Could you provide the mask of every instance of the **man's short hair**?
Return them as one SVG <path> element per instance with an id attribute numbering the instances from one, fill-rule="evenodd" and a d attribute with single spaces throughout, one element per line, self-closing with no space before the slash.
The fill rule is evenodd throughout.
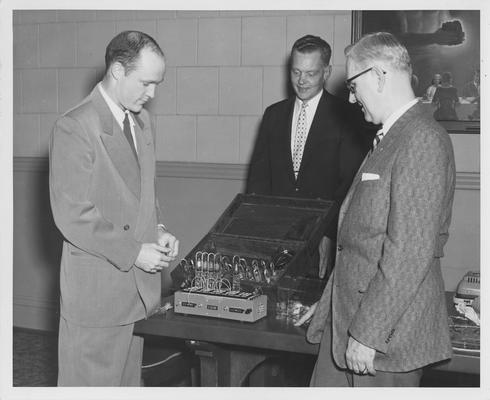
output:
<path id="1" fill-rule="evenodd" d="M 411 77 L 412 75 L 412 67 L 410 57 L 405 46 L 400 43 L 393 34 L 385 32 L 368 33 L 363 36 L 356 42 L 345 49 L 345 55 L 347 59 L 350 59 L 359 66 L 367 68 L 376 62 L 381 62 L 391 67 L 392 69 L 405 72 Z"/>
<path id="2" fill-rule="evenodd" d="M 296 51 L 302 53 L 310 53 L 315 51 L 319 51 L 323 62 L 324 66 L 328 66 L 330 62 L 331 54 L 331 47 L 326 41 L 321 38 L 317 36 L 307 35 L 300 38 L 294 43 L 292 48 L 291 55 Z"/>
<path id="3" fill-rule="evenodd" d="M 105 59 L 106 73 L 111 65 L 116 62 L 120 63 L 124 66 L 126 75 L 127 74 L 135 69 L 138 58 L 142 49 L 147 48 L 164 58 L 163 52 L 157 43 L 152 37 L 145 33 L 137 31 L 123 31 L 114 37 L 106 47 Z"/>

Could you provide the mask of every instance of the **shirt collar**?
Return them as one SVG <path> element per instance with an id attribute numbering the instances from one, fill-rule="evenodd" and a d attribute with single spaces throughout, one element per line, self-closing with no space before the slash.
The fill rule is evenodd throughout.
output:
<path id="1" fill-rule="evenodd" d="M 310 110 L 312 109 L 316 110 L 318 104 L 323 93 L 323 90 L 320 90 L 320 92 L 312 98 L 308 100 L 307 101 L 308 107 Z M 296 98 L 296 106 L 300 108 L 303 102 L 303 100 L 302 100 L 297 97 Z"/>
<path id="2" fill-rule="evenodd" d="M 410 108 L 418 102 L 418 101 L 417 97 L 404 105 L 391 114 L 387 119 L 383 125 L 382 131 L 383 129 L 384 134 L 386 134 L 394 123 Z"/>
<path id="3" fill-rule="evenodd" d="M 111 111 L 114 117 L 122 129 L 123 129 L 123 123 L 125 116 L 125 111 L 120 108 L 110 97 L 105 90 L 101 82 L 99 82 L 98 87 L 101 94 Z M 130 125 L 133 126 L 134 122 L 132 118 L 131 113 L 129 113 L 128 118 L 129 116 Z"/>

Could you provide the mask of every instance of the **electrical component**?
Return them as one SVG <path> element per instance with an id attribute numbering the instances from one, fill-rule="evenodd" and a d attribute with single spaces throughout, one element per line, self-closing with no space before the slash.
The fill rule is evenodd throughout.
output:
<path id="1" fill-rule="evenodd" d="M 257 294 L 240 291 L 227 290 L 217 290 L 212 292 L 196 287 L 192 287 L 174 292 L 174 312 L 178 313 L 211 317 L 228 319 L 249 322 L 254 322 L 266 316 L 267 314 L 267 296 L 261 294 Z"/>

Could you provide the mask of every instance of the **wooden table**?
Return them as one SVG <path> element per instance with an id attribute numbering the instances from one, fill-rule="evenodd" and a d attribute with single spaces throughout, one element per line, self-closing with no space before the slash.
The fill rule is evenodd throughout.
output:
<path id="1" fill-rule="evenodd" d="M 135 326 L 135 334 L 179 338 L 188 340 L 189 344 L 200 358 L 201 364 L 201 386 L 241 386 L 247 376 L 256 366 L 269 357 L 281 351 L 314 355 L 318 353 L 319 346 L 308 343 L 305 338 L 305 327 L 296 327 L 287 321 L 276 319 L 274 311 L 270 309 L 267 317 L 254 323 L 250 323 L 205 317 L 180 315 L 169 310 L 164 314 L 157 314 L 148 319 L 137 322 Z M 434 368 L 448 371 L 480 374 L 479 357 L 462 352 L 455 352 L 452 359 L 436 364 Z M 165 299 L 163 303 L 173 300 L 173 296 Z"/>

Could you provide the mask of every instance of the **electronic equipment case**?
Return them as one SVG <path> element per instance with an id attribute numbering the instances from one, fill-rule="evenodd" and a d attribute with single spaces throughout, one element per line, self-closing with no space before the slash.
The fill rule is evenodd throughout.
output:
<path id="1" fill-rule="evenodd" d="M 303 294 L 316 300 L 320 297 L 326 281 L 318 278 L 318 245 L 328 225 L 333 223 L 333 214 L 334 202 L 317 199 L 311 199 L 280 197 L 251 194 L 237 194 L 234 199 L 207 234 L 198 243 L 185 258 L 188 260 L 195 259 L 197 252 L 205 252 L 226 255 L 231 259 L 234 254 L 249 260 L 256 259 L 270 260 L 278 253 L 285 250 L 292 256 L 273 281 L 267 282 L 263 280 L 259 282 L 252 279 L 242 279 L 240 283 L 243 290 L 267 295 L 270 305 L 276 301 L 278 289 L 294 292 L 296 296 Z M 190 284 L 186 279 L 184 269 L 180 263 L 171 273 L 173 290 L 183 289 Z"/>

